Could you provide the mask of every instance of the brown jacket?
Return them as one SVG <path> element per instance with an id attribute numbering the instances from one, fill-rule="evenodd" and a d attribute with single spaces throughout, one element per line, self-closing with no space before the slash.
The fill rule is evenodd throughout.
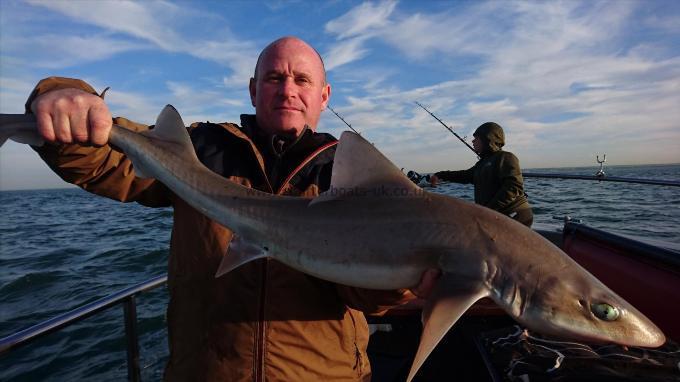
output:
<path id="1" fill-rule="evenodd" d="M 387 307 L 400 304 L 414 297 L 407 291 L 372 291 L 341 286 L 306 275 L 273 260 L 264 259 L 251 262 L 217 279 L 214 275 L 232 237 L 231 231 L 199 213 L 157 181 L 137 178 L 130 162 L 123 153 L 110 146 L 99 148 L 76 145 L 48 145 L 36 149 L 45 162 L 63 179 L 93 193 L 122 201 L 135 201 L 147 206 L 173 206 L 174 216 L 168 271 L 169 303 L 167 316 L 168 322 L 170 355 L 164 378 L 170 381 L 355 381 L 370 379 L 370 368 L 366 353 L 368 330 L 363 312 L 380 314 Z M 257 136 L 253 117 L 242 118 L 242 127 L 229 123 L 192 125 L 191 134 L 199 159 L 211 169 L 240 184 L 271 193 L 312 196 L 328 186 L 335 140 L 330 135 L 307 132 L 281 155 L 267 147 L 267 138 Z M 27 109 L 37 95 L 60 88 L 78 88 L 97 94 L 89 85 L 79 80 L 51 77 L 40 82 L 27 102 Z M 149 128 L 122 118 L 115 118 L 114 123 L 136 131 Z M 275 173 L 275 185 L 269 177 Z"/>

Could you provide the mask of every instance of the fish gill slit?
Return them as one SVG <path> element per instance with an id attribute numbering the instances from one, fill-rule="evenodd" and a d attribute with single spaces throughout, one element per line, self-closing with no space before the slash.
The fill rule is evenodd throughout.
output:
<path id="1" fill-rule="evenodd" d="M 487 259 L 487 260 L 483 261 L 484 267 L 483 271 L 485 274 L 485 281 L 487 285 L 487 286 L 490 290 L 494 290 L 495 288 L 494 287 L 495 283 L 494 282 L 497 276 L 497 269 L 491 261 Z"/>
<path id="2" fill-rule="evenodd" d="M 529 288 L 523 288 L 525 289 L 519 288 L 519 295 L 520 300 L 518 316 L 520 317 L 524 316 L 524 314 L 528 306 L 528 302 L 531 297 L 531 291 L 527 290 Z M 522 292 L 524 292 L 524 295 L 522 295 Z"/>

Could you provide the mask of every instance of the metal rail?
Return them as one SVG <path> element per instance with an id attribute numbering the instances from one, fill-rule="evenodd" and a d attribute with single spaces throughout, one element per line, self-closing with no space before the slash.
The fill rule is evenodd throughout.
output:
<path id="1" fill-rule="evenodd" d="M 547 178 L 570 179 L 582 180 L 601 181 L 617 182 L 632 183 L 680 187 L 680 181 L 647 179 L 604 176 L 575 175 L 555 173 L 532 173 L 523 172 L 522 175 L 526 178 Z"/>
<path id="2" fill-rule="evenodd" d="M 83 319 L 108 309 L 119 304 L 123 304 L 124 310 L 126 339 L 127 343 L 127 357 L 128 381 L 140 381 L 141 377 L 139 357 L 139 350 L 137 328 L 136 295 L 163 285 L 167 282 L 167 275 L 162 275 L 135 285 L 98 300 L 52 318 L 6 337 L 0 339 L 0 355 L 3 355 L 34 340 L 63 328 Z"/>

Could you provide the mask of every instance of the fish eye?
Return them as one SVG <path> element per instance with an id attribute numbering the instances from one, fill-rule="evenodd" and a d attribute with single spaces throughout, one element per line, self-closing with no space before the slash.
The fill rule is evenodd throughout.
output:
<path id="1" fill-rule="evenodd" d="M 598 318 L 604 321 L 614 321 L 618 319 L 620 315 L 619 309 L 613 306 L 606 303 L 592 303 L 591 306 L 591 310 L 594 315 Z"/>

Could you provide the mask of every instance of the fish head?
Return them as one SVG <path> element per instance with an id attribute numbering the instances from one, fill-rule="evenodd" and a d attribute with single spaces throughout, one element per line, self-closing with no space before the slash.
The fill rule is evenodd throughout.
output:
<path id="1" fill-rule="evenodd" d="M 544 279 L 528 299 L 525 310 L 518 320 L 530 328 L 539 332 L 554 335 L 560 337 L 599 343 L 615 343 L 628 346 L 659 347 L 665 343 L 665 336 L 655 324 L 630 304 L 577 264 L 573 263 Z"/>

